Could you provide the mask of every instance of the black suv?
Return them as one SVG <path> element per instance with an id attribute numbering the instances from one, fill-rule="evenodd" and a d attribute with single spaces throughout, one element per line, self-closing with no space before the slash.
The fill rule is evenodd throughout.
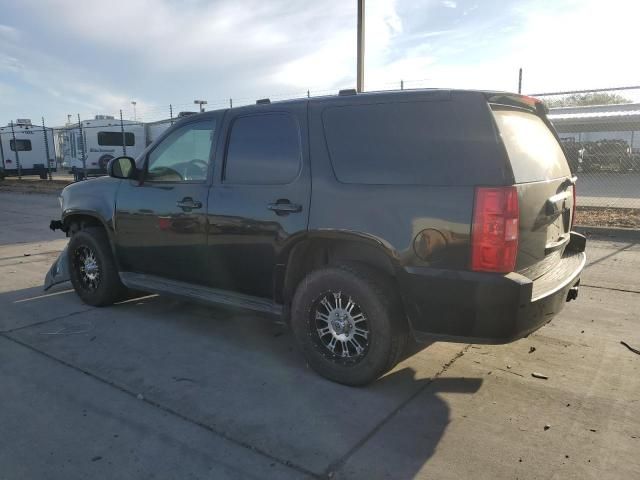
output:
<path id="1" fill-rule="evenodd" d="M 308 362 L 319 373 L 335 381 L 356 386 L 370 382 L 393 367 L 402 355 L 410 335 L 419 340 L 432 339 L 504 344 L 527 335 L 548 322 L 568 300 L 575 298 L 585 259 L 585 238 L 571 231 L 575 201 L 575 184 L 558 138 L 547 119 L 543 106 L 537 99 L 505 93 L 437 89 L 363 94 L 347 91 L 336 96 L 271 103 L 266 99 L 255 105 L 192 115 L 178 122 L 136 160 L 123 156 L 109 162 L 109 176 L 70 185 L 61 193 L 62 218 L 51 223 L 71 237 L 67 248 L 48 274 L 45 287 L 69 278 L 82 301 L 94 306 L 109 305 L 124 298 L 128 289 L 159 293 L 279 315 L 289 323 Z"/>

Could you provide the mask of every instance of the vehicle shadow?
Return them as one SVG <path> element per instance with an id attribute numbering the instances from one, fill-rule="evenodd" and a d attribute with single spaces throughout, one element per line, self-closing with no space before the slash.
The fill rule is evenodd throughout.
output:
<path id="1" fill-rule="evenodd" d="M 139 394 L 153 405 L 223 436 L 229 440 L 315 475 L 333 474 L 347 478 L 411 478 L 421 471 L 433 454 L 451 420 L 451 410 L 442 396 L 451 393 L 473 393 L 481 387 L 481 378 L 440 378 L 443 366 L 451 360 L 442 355 L 430 358 L 429 346 L 412 344 L 405 360 L 393 371 L 367 387 L 355 388 L 336 384 L 324 379 L 311 370 L 296 347 L 290 331 L 272 319 L 228 309 L 206 307 L 158 296 L 136 297 L 108 308 L 85 308 L 64 283 L 43 296 L 37 287 L 0 295 L 0 307 L 10 306 L 12 312 L 23 316 L 14 324 L 20 326 L 6 335 L 135 395 Z"/>
<path id="2" fill-rule="evenodd" d="M 411 479 L 424 474 L 425 467 L 444 435 L 451 420 L 451 408 L 441 394 L 472 394 L 478 391 L 482 384 L 482 378 L 444 377 L 417 379 L 415 369 L 405 368 L 388 374 L 370 387 L 372 390 L 385 388 L 385 384 L 394 384 L 411 383 L 417 387 L 415 394 L 408 398 L 393 411 L 368 435 L 347 454 L 344 459 L 330 467 L 326 473 L 337 478 L 399 479 Z"/>

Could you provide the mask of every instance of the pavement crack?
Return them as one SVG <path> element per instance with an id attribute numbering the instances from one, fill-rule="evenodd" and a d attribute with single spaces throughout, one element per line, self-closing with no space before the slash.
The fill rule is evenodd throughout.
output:
<path id="1" fill-rule="evenodd" d="M 468 351 L 471 345 L 467 345 L 455 355 L 446 363 L 442 367 L 433 377 L 426 382 L 415 392 L 402 402 L 388 414 L 374 427 L 364 436 L 345 454 L 336 461 L 329 465 L 323 474 L 325 478 L 338 470 L 344 466 L 350 457 L 354 454 L 374 436 L 401 410 L 429 387 L 434 381 L 440 377 L 461 357 Z"/>
<path id="2" fill-rule="evenodd" d="M 94 309 L 92 306 L 91 308 L 87 308 L 79 311 L 71 312 L 64 315 L 59 316 L 49 319 L 41 321 L 27 325 L 22 326 L 0 332 L 2 334 L 10 334 L 25 329 L 42 325 L 59 320 L 65 319 L 70 317 L 90 311 Z"/>
<path id="3" fill-rule="evenodd" d="M 607 290 L 616 291 L 627 293 L 631 293 L 640 294 L 640 291 L 636 290 L 626 289 L 612 287 L 598 286 L 599 285 L 582 284 L 581 282 L 580 287 L 584 287 L 591 288 Z"/>
<path id="4" fill-rule="evenodd" d="M 30 344 L 16 338 L 7 334 L 10 332 L 0 332 L 0 336 L 19 345 L 58 363 L 90 377 L 119 391 L 162 411 L 201 428 L 233 444 L 278 463 L 290 469 L 313 478 L 325 478 L 309 470 L 288 460 L 282 459 L 271 454 L 247 442 L 235 438 L 223 431 L 221 431 L 201 421 L 192 418 L 169 407 L 131 390 L 126 385 L 122 385 L 102 377 L 89 370 L 85 369 L 37 348 Z"/>

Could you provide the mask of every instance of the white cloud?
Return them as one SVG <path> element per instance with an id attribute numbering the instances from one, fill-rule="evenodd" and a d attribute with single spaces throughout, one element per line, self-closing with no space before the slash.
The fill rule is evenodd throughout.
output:
<path id="1" fill-rule="evenodd" d="M 443 6 L 453 9 L 457 8 L 457 4 L 455 1 L 449 0 L 445 0 L 441 2 Z"/>

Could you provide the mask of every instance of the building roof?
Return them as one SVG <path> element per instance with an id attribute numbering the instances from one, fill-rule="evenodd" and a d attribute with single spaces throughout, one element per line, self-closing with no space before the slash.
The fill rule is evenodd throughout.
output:
<path id="1" fill-rule="evenodd" d="M 585 106 L 579 107 L 569 107 L 553 108 L 549 110 L 548 116 L 551 121 L 559 132 L 584 131 L 619 131 L 640 130 L 640 103 L 628 103 L 630 104 Z"/>

